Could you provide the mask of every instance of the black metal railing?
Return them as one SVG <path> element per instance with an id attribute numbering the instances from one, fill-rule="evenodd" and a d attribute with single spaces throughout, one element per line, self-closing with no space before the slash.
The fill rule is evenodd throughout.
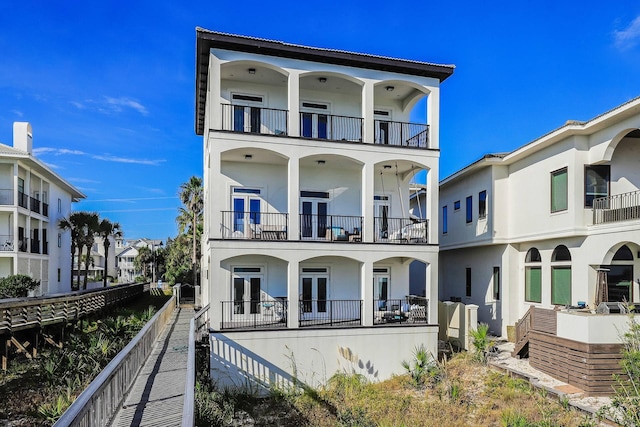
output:
<path id="1" fill-rule="evenodd" d="M 221 301 L 222 317 L 221 329 L 257 329 L 261 328 L 276 329 L 287 328 L 288 301 L 285 297 L 269 299 L 251 300 Z"/>
<path id="2" fill-rule="evenodd" d="M 4 252 L 13 251 L 14 251 L 14 241 L 13 236 L 9 235 L 0 235 L 0 251 Z"/>
<path id="3" fill-rule="evenodd" d="M 42 244 L 42 254 L 48 255 L 48 241 L 43 241 Z"/>
<path id="4" fill-rule="evenodd" d="M 418 148 L 429 148 L 429 125 L 424 124 L 378 120 L 374 120 L 374 127 L 375 131 L 374 138 L 374 143 L 379 144 Z"/>
<path id="5" fill-rule="evenodd" d="M 40 252 L 40 250 L 39 243 L 40 245 L 40 240 L 36 239 L 30 239 L 30 253 L 37 254 L 41 253 Z"/>
<path id="6" fill-rule="evenodd" d="M 243 239 L 266 240 L 288 240 L 288 213 L 282 213 L 252 212 L 236 211 L 222 211 L 222 227 L 223 239 Z"/>
<path id="7" fill-rule="evenodd" d="M 307 214 L 300 214 L 300 240 L 307 240 L 331 241 L 354 242 L 361 242 L 363 229 L 363 217 L 359 216 L 327 215 Z"/>
<path id="8" fill-rule="evenodd" d="M 49 206 L 48 204 L 43 202 L 42 205 L 42 213 L 43 215 L 48 217 L 49 215 L 49 214 L 48 210 Z"/>
<path id="9" fill-rule="evenodd" d="M 357 326 L 362 325 L 362 314 L 363 300 L 330 300 L 310 299 L 310 300 L 300 300 L 300 315 L 299 317 L 300 327 L 319 326 Z"/>
<path id="10" fill-rule="evenodd" d="M 26 209 L 29 209 L 29 196 L 26 194 L 22 192 L 18 192 L 18 205 Z"/>
<path id="11" fill-rule="evenodd" d="M 374 324 L 401 323 L 428 323 L 428 298 L 412 295 L 399 299 L 374 299 Z"/>
<path id="12" fill-rule="evenodd" d="M 0 205 L 13 205 L 13 189 L 0 189 Z"/>
<path id="13" fill-rule="evenodd" d="M 317 139 L 323 139 L 335 141 L 341 141 L 362 142 L 362 135 L 363 119 L 358 117 L 353 117 L 333 115 L 318 113 L 310 113 L 302 112 L 300 115 L 300 136 L 303 137 Z"/>
<path id="14" fill-rule="evenodd" d="M 593 202 L 593 225 L 598 224 L 624 221 L 640 219 L 640 191 L 636 191 L 627 193 L 595 199 Z"/>
<path id="15" fill-rule="evenodd" d="M 428 220 L 417 220 L 409 218 L 396 218 L 374 217 L 374 242 L 381 243 L 408 244 L 423 244 L 428 243 Z"/>
<path id="16" fill-rule="evenodd" d="M 227 130 L 246 133 L 252 133 L 274 135 L 288 135 L 288 110 L 277 109 L 229 104 L 222 104 L 222 130 Z"/>
<path id="17" fill-rule="evenodd" d="M 33 197 L 29 197 L 30 201 L 30 209 L 31 211 L 36 213 L 40 213 L 40 200 L 37 199 Z"/>

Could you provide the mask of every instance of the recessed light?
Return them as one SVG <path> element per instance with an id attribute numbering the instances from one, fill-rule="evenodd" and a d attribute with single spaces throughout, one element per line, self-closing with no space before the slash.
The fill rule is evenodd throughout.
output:
<path id="1" fill-rule="evenodd" d="M 326 163 L 325 160 L 318 160 L 317 163 L 319 165 L 324 165 Z"/>
<path id="2" fill-rule="evenodd" d="M 256 73 L 256 69 L 254 68 L 249 68 L 248 71 L 249 74 L 254 74 Z"/>
<path id="3" fill-rule="evenodd" d="M 395 89 L 394 86 L 387 86 L 384 88 L 388 91 L 393 91 Z"/>
<path id="4" fill-rule="evenodd" d="M 249 160 L 252 159 L 252 154 L 246 154 L 245 157 L 245 159 Z"/>
<path id="5" fill-rule="evenodd" d="M 390 165 L 384 165 L 384 169 L 390 169 L 393 167 Z"/>
<path id="6" fill-rule="evenodd" d="M 324 77 L 320 77 L 319 79 L 318 77 L 318 81 L 321 83 L 324 83 L 328 80 Z"/>

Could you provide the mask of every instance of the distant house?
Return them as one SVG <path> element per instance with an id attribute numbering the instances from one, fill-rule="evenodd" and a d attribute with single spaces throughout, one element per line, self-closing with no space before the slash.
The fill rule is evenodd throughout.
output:
<path id="1" fill-rule="evenodd" d="M 425 191 L 419 205 L 425 207 L 422 217 L 411 216 L 410 185 L 417 173 L 426 173 L 427 188 L 437 188 L 439 157 L 439 85 L 454 72 L 453 66 L 297 45 L 197 29 L 196 132 L 204 137 L 204 212 L 202 286 L 203 304 L 209 304 L 212 349 L 230 346 L 252 360 L 266 364 L 265 369 L 291 370 L 288 350 L 305 363 L 305 380 L 320 379 L 349 364 L 382 379 L 402 371 L 401 359 L 409 359 L 415 346 L 422 345 L 433 354 L 437 353 L 438 214 L 436 193 Z M 423 281 L 415 287 L 420 296 L 411 295 L 409 267 L 412 260 L 422 261 Z M 225 366 L 212 367 L 212 376 L 222 375 L 232 383 Z M 416 104 L 423 106 L 421 122 L 410 122 Z M 212 361 L 225 356 L 212 354 Z"/>
<path id="2" fill-rule="evenodd" d="M 139 254 L 138 250 L 142 247 L 148 247 L 152 252 L 163 246 L 163 242 L 160 240 L 141 238 L 136 240 L 128 241 L 121 239 L 116 240 L 115 251 L 115 269 L 117 273 L 117 278 L 120 283 L 130 283 L 135 282 L 136 277 L 143 275 L 143 271 L 135 267 L 135 259 Z"/>
<path id="3" fill-rule="evenodd" d="M 610 302 L 613 312 L 619 312 L 618 302 L 640 302 L 640 167 L 640 97 L 585 122 L 572 121 L 511 152 L 488 155 L 448 177 L 440 182 L 440 294 L 442 299 L 452 299 L 479 305 L 478 319 L 489 324 L 494 334 L 507 336 L 509 327 L 531 326 L 535 340 L 524 339 L 516 348 L 516 352 L 530 350 L 532 364 L 556 376 L 562 375 L 594 394 L 610 390 L 611 371 L 598 372 L 588 361 L 591 354 L 611 352 L 613 370 L 617 367 L 615 346 L 626 321 L 625 316 L 590 316 L 601 302 Z M 567 369 L 566 356 L 573 353 L 581 361 Z M 575 371 L 577 365 L 588 366 L 590 370 Z M 518 323 L 525 316 L 527 321 Z"/>
<path id="4" fill-rule="evenodd" d="M 32 151 L 33 137 L 31 125 L 25 122 L 15 122 L 13 126 L 13 148 L 0 143 L 0 276 L 4 277 L 14 274 L 26 274 L 40 281 L 40 287 L 33 292 L 37 295 L 70 292 L 71 274 L 70 233 L 59 230 L 57 224 L 60 219 L 68 216 L 71 210 L 71 203 L 86 196 L 57 174 L 48 166 L 34 156 Z"/>

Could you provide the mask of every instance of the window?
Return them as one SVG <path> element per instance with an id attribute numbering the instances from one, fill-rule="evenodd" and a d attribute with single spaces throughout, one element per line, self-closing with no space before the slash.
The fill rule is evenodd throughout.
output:
<path id="1" fill-rule="evenodd" d="M 494 300 L 500 300 L 500 267 L 493 267 L 493 294 Z"/>
<path id="2" fill-rule="evenodd" d="M 59 267 L 57 270 L 57 281 L 60 282 L 61 280 L 61 270 Z"/>
<path id="3" fill-rule="evenodd" d="M 466 223 L 471 223 L 473 219 L 472 208 L 472 196 L 470 196 L 466 198 Z"/>
<path id="4" fill-rule="evenodd" d="M 456 211 L 460 210 L 460 206 L 461 206 L 460 200 L 454 202 L 454 211 Z"/>
<path id="5" fill-rule="evenodd" d="M 62 245 L 62 237 L 61 233 L 58 233 L 57 238 L 58 236 L 57 240 L 57 244 L 60 249 Z"/>
<path id="6" fill-rule="evenodd" d="M 471 268 L 466 268 L 466 295 L 467 297 L 471 297 Z"/>
<path id="7" fill-rule="evenodd" d="M 541 282 L 542 277 L 541 272 L 541 259 L 539 251 L 535 248 L 530 248 L 526 255 L 525 262 L 525 301 L 532 302 L 541 303 L 541 291 L 542 287 Z"/>
<path id="8" fill-rule="evenodd" d="M 18 178 L 18 192 L 20 193 L 24 193 L 24 179 L 20 178 Z"/>
<path id="9" fill-rule="evenodd" d="M 567 210 L 568 206 L 568 180 L 567 167 L 562 169 L 558 170 L 551 173 L 551 212 L 555 212 Z"/>
<path id="10" fill-rule="evenodd" d="M 448 230 L 448 224 L 447 211 L 448 209 L 446 205 L 442 207 L 442 232 L 443 234 L 447 234 Z"/>
<path id="11" fill-rule="evenodd" d="M 585 207 L 593 207 L 593 200 L 599 198 L 609 196 L 610 169 L 610 165 L 595 165 L 593 166 L 585 166 Z"/>
<path id="12" fill-rule="evenodd" d="M 60 198 L 58 198 L 58 204 L 57 202 L 58 209 L 58 213 L 61 213 L 62 211 L 62 202 Z"/>
<path id="13" fill-rule="evenodd" d="M 551 303 L 558 305 L 571 305 L 571 264 L 570 266 L 571 256 L 567 247 L 563 245 L 559 245 L 553 252 L 551 262 L 552 262 L 551 287 Z"/>
<path id="14" fill-rule="evenodd" d="M 479 212 L 478 214 L 480 219 L 481 218 L 486 218 L 487 213 L 486 211 L 487 207 L 486 202 L 487 196 L 487 192 L 482 190 L 479 194 L 478 208 Z"/>

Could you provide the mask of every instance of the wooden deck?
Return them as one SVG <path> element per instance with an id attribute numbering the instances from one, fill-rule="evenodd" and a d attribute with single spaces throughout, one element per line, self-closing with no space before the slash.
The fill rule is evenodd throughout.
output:
<path id="1" fill-rule="evenodd" d="M 189 323 L 194 314 L 193 308 L 182 305 L 181 309 L 176 309 L 165 329 L 159 338 L 152 352 L 141 369 L 122 407 L 114 417 L 111 426 L 180 426 L 182 419 L 184 396 L 187 373 L 189 333 Z"/>

